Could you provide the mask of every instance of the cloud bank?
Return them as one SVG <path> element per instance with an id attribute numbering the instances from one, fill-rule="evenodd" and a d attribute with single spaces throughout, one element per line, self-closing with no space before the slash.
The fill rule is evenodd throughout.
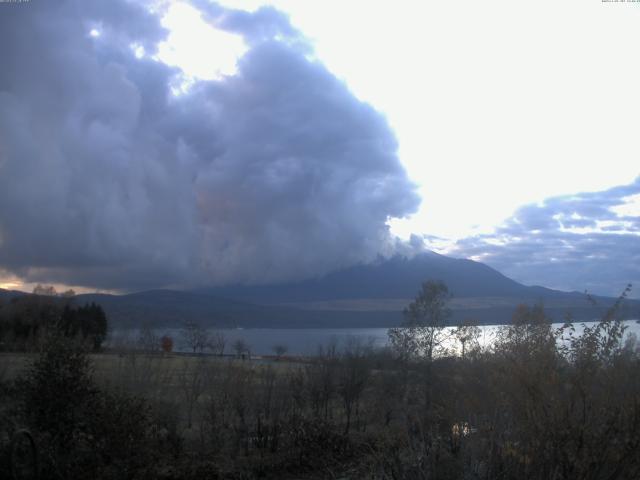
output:
<path id="1" fill-rule="evenodd" d="M 53 282 L 101 288 L 122 289 L 233 283 L 264 283 L 313 276 L 392 252 L 395 243 L 385 222 L 413 213 L 420 203 L 415 189 L 398 159 L 396 138 L 382 115 L 358 99 L 320 63 L 313 60 L 311 46 L 282 13 L 267 7 L 252 13 L 230 10 L 208 2 L 196 3 L 214 27 L 241 35 L 248 47 L 235 75 L 212 81 L 196 81 L 186 93 L 176 96 L 171 91 L 180 81 L 180 71 L 153 59 L 157 44 L 168 36 L 156 15 L 139 2 L 70 0 L 57 2 L 31 0 L 27 3 L 0 4 L 0 270 L 30 282 Z"/>
<path id="2" fill-rule="evenodd" d="M 632 296 L 639 298 L 640 280 L 640 176 L 631 184 L 617 187 L 604 191 L 556 197 L 545 200 L 543 204 L 526 205 L 517 210 L 514 215 L 492 233 L 474 236 L 458 241 L 452 253 L 457 256 L 469 257 L 485 262 L 510 277 L 527 284 L 536 284 L 564 290 L 575 290 L 616 296 L 621 293 L 628 282 L 635 286 Z"/>

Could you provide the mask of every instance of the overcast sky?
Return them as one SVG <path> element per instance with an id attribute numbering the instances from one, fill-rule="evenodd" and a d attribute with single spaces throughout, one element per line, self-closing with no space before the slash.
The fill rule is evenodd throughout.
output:
<path id="1" fill-rule="evenodd" d="M 640 143 L 636 140 L 640 127 L 639 4 L 580 0 L 523 2 L 505 1 L 309 1 L 295 0 L 164 3 L 75 1 L 32 2 L 0 4 L 0 255 L 0 286 L 21 287 L 43 282 L 95 289 L 122 290 L 235 282 L 258 283 L 304 278 L 392 253 L 414 251 L 420 243 L 439 252 L 481 260 L 522 283 L 615 295 L 629 282 L 640 283 Z"/>

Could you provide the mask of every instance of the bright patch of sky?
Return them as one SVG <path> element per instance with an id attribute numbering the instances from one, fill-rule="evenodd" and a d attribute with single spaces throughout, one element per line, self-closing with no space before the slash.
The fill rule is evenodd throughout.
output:
<path id="1" fill-rule="evenodd" d="M 585 0 L 522 2 L 500 0 L 488 2 L 466 1 L 451 2 L 365 1 L 236 0 L 220 2 L 225 6 L 253 10 L 267 3 L 288 13 L 293 24 L 312 41 L 318 58 L 360 97 L 385 113 L 399 140 L 401 160 L 420 189 L 424 204 L 412 218 L 390 220 L 393 233 L 407 239 L 411 233 L 432 235 L 451 240 L 491 230 L 522 205 L 557 195 L 600 190 L 633 181 L 639 172 L 640 146 L 636 139 L 640 126 L 640 89 L 640 64 L 634 61 L 640 39 L 640 4 L 616 4 Z M 195 77 L 209 78 L 232 73 L 235 60 L 242 52 L 242 47 L 196 20 L 194 10 L 179 4 L 172 6 L 164 24 L 174 32 L 159 56 Z M 220 45 L 212 56 L 210 45 Z"/>
<path id="2" fill-rule="evenodd" d="M 611 210 L 619 216 L 633 216 L 640 217 L 640 194 L 636 194 L 623 198 L 625 203 L 611 208 Z"/>
<path id="3" fill-rule="evenodd" d="M 159 46 L 157 58 L 170 65 L 180 67 L 187 78 L 206 79 L 218 79 L 226 75 L 233 75 L 236 71 L 236 64 L 238 59 L 247 49 L 241 37 L 236 35 L 213 28 L 202 19 L 200 13 L 193 7 L 186 3 L 178 2 L 172 4 L 163 18 L 162 25 L 170 31 L 168 39 Z"/>
<path id="4" fill-rule="evenodd" d="M 11 290 L 17 290 L 25 292 L 33 292 L 36 287 L 39 283 L 33 282 L 26 282 L 21 278 L 15 275 L 13 275 L 0 269 L 0 289 Z M 70 289 L 78 294 L 91 293 L 98 293 L 113 294 L 118 292 L 111 290 L 88 288 L 81 286 L 76 286 L 60 283 L 48 283 L 45 285 L 54 287 L 59 294 Z"/>

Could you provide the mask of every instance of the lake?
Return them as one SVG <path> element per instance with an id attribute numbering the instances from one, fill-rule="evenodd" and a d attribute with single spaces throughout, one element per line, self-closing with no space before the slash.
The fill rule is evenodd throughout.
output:
<path id="1" fill-rule="evenodd" d="M 320 329 L 277 329 L 257 328 L 253 329 L 216 329 L 226 337 L 226 346 L 225 353 L 232 353 L 232 344 L 238 340 L 242 340 L 248 344 L 253 355 L 272 355 L 274 345 L 283 345 L 287 347 L 287 355 L 312 355 L 317 353 L 319 345 L 325 346 L 334 343 L 339 347 L 344 345 L 352 339 L 356 339 L 363 342 L 370 342 L 377 347 L 383 347 L 387 345 L 388 340 L 386 328 L 348 328 L 340 329 L 336 328 Z M 153 332 L 158 336 L 167 335 L 172 337 L 175 343 L 174 351 L 187 351 L 181 343 L 181 330 L 173 328 L 168 329 L 158 329 Z M 480 336 L 480 343 L 486 345 L 492 341 L 500 325 L 479 326 L 482 332 Z M 116 330 L 112 336 L 111 343 L 114 344 L 123 339 L 135 340 L 138 336 L 138 330 Z M 633 320 L 623 322 L 627 325 L 627 334 L 633 333 L 640 338 L 640 324 Z M 581 332 L 581 323 L 576 323 L 576 333 Z M 554 323 L 553 327 L 560 328 L 563 323 Z M 597 322 L 586 322 L 588 326 Z M 448 327 L 449 332 L 454 327 Z"/>

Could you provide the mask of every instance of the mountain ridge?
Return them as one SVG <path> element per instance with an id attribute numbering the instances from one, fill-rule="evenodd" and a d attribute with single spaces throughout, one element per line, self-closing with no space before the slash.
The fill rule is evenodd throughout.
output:
<path id="1" fill-rule="evenodd" d="M 270 285 L 232 286 L 201 288 L 192 291 L 257 303 L 270 304 L 364 298 L 414 298 L 423 282 L 428 279 L 444 281 L 454 297 L 497 297 L 550 298 L 569 295 L 581 295 L 571 292 L 562 292 L 538 286 L 524 286 L 485 264 L 467 259 L 456 259 L 431 252 L 427 254 L 419 254 L 410 258 L 398 255 L 385 260 L 369 264 L 357 265 L 330 273 L 322 277 L 298 282 Z"/>
<path id="2" fill-rule="evenodd" d="M 130 327 L 145 324 L 156 326 L 177 326 L 188 320 L 211 326 L 253 328 L 257 327 L 284 328 L 391 327 L 402 323 L 402 311 L 415 297 L 423 281 L 440 280 L 447 284 L 451 292 L 452 324 L 468 319 L 484 324 L 509 322 L 517 304 L 542 302 L 548 314 L 556 321 L 562 321 L 569 312 L 578 321 L 597 319 L 616 299 L 605 297 L 595 297 L 601 306 L 594 308 L 583 293 L 558 291 L 538 286 L 525 286 L 509 278 L 487 265 L 467 259 L 455 259 L 430 252 L 410 258 L 398 256 L 365 265 L 356 265 L 314 279 L 274 285 L 207 287 L 190 290 L 150 290 L 120 295 L 98 293 L 80 294 L 74 297 L 76 302 L 95 302 L 101 304 L 115 327 Z M 628 300 L 624 317 L 640 318 L 640 301 Z M 0 298 L 9 298 L 17 293 L 0 290 Z"/>

